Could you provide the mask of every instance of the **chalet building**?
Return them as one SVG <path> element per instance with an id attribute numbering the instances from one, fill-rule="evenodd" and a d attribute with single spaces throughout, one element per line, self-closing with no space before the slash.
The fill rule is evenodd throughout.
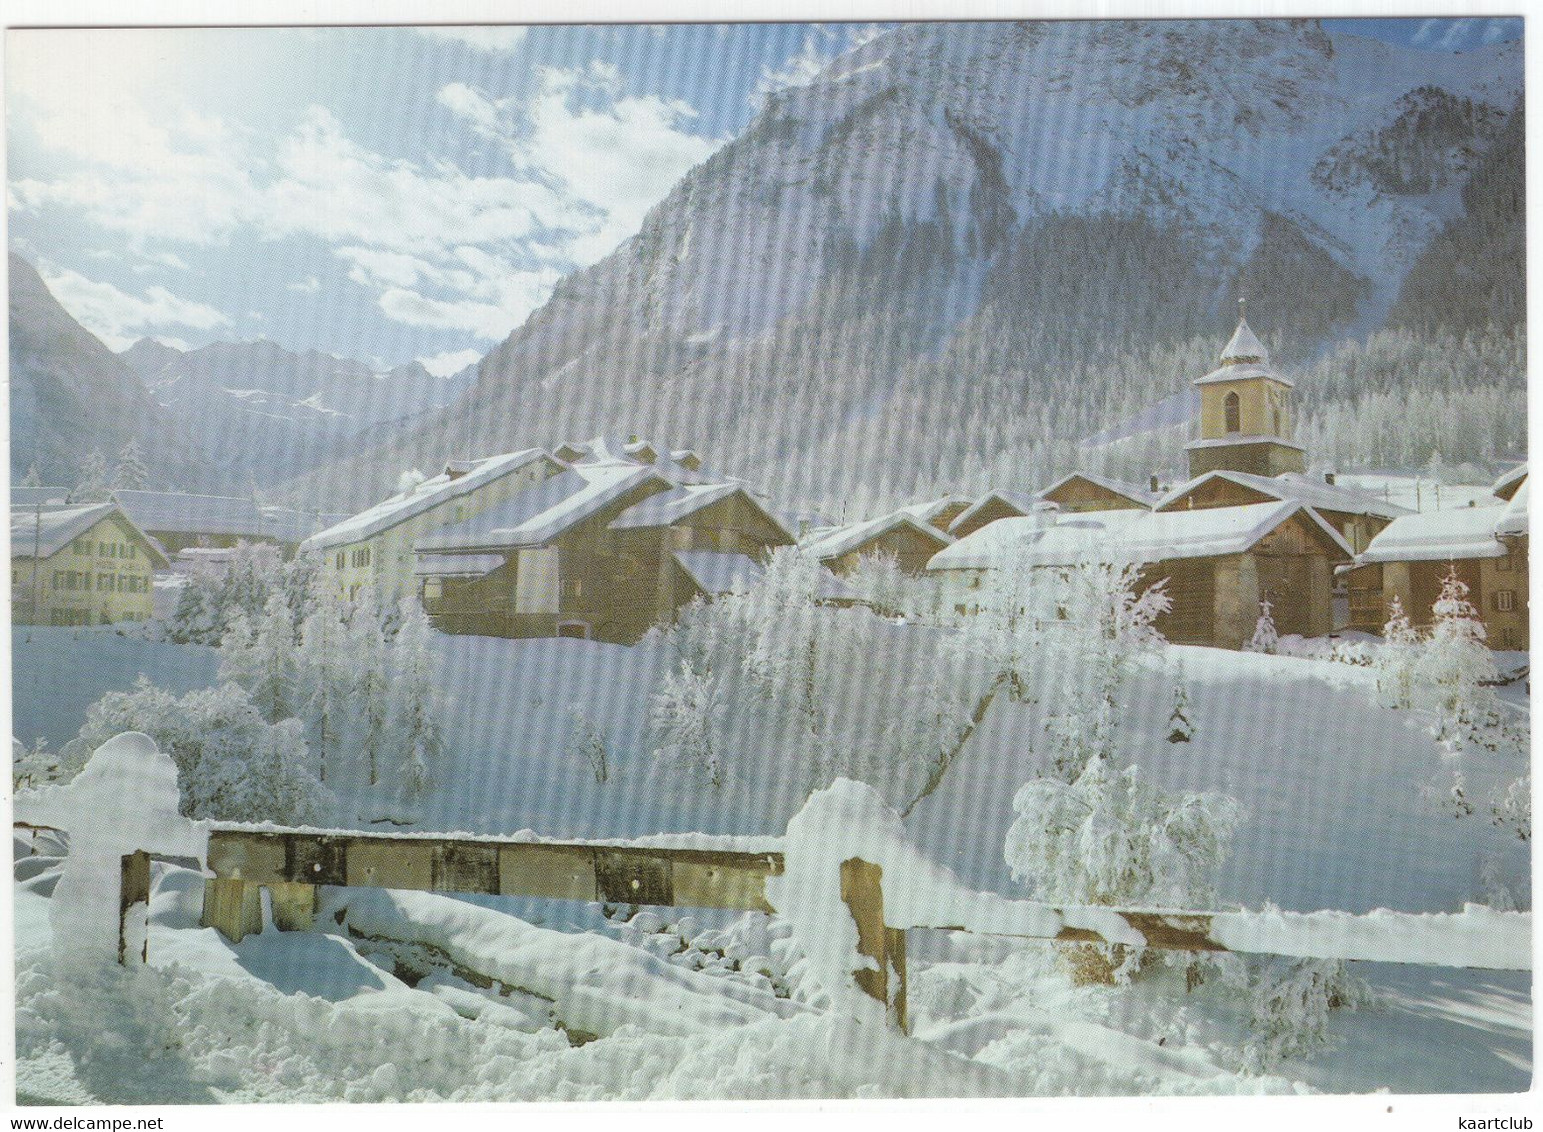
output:
<path id="1" fill-rule="evenodd" d="M 940 580 L 944 600 L 965 614 L 977 608 L 985 571 L 1010 563 L 1014 569 L 1063 568 L 1087 561 L 1141 564 L 1141 587 L 1164 579 L 1173 608 L 1156 625 L 1170 642 L 1239 649 L 1252 637 L 1262 600 L 1269 600 L 1279 634 L 1323 635 L 1331 630 L 1333 568 L 1353 557 L 1341 535 L 1311 509 L 1293 500 L 1206 509 L 1148 512 L 1131 509 L 1064 515 L 1045 514 L 999 521 L 939 552 L 927 567 Z"/>
<path id="2" fill-rule="evenodd" d="M 1388 610 L 1395 595 L 1414 626 L 1429 626 L 1443 577 L 1452 569 L 1469 588 L 1468 598 L 1484 622 L 1491 648 L 1529 650 L 1528 492 L 1525 467 L 1499 480 L 1494 490 L 1509 493 L 1489 504 L 1407 515 L 1394 520 L 1358 555 L 1346 575 L 1350 598 L 1351 627 L 1379 634 L 1389 617 Z"/>
<path id="3" fill-rule="evenodd" d="M 564 464 L 539 448 L 477 459 L 449 461 L 439 474 L 304 539 L 299 553 L 316 556 L 321 573 L 349 601 L 367 589 L 385 605 L 419 592 L 420 580 L 416 572 L 415 543 L 419 538 L 444 527 L 460 523 L 537 486 L 564 471 Z"/>
<path id="4" fill-rule="evenodd" d="M 978 498 L 956 518 L 948 532 L 954 539 L 962 539 L 995 521 L 1006 518 L 1017 518 L 1026 516 L 1035 510 L 1040 501 L 1034 497 L 1019 493 L 993 489 Z"/>
<path id="5" fill-rule="evenodd" d="M 103 625 L 146 620 L 152 616 L 153 573 L 168 567 L 166 557 L 150 538 L 114 502 L 51 508 L 38 505 L 11 509 L 12 623 L 63 626 Z"/>
<path id="6" fill-rule="evenodd" d="M 1158 493 L 1139 486 L 1107 477 L 1079 472 L 1066 476 L 1038 493 L 1041 500 L 1054 503 L 1060 512 L 1067 513 L 1131 509 L 1150 510 L 1158 498 Z"/>
<path id="7" fill-rule="evenodd" d="M 920 576 L 931 558 L 954 541 L 952 536 L 903 509 L 872 520 L 830 528 L 813 529 L 800 545 L 804 552 L 817 560 L 836 575 L 847 575 L 856 570 L 862 557 L 890 555 L 896 559 L 901 571 L 912 576 Z"/>
<path id="8" fill-rule="evenodd" d="M 259 506 L 250 498 L 213 496 L 187 493 L 120 489 L 111 493 L 114 501 L 137 526 L 161 545 L 169 556 L 189 548 L 215 549 L 232 548 L 239 542 L 277 542 Z"/>
<path id="9" fill-rule="evenodd" d="M 1365 550 L 1372 538 L 1396 518 L 1413 513 L 1408 509 L 1368 494 L 1335 484 L 1332 472 L 1320 480 L 1290 471 L 1273 477 L 1228 470 L 1215 470 L 1204 474 L 1176 488 L 1157 501 L 1155 509 L 1159 511 L 1203 509 L 1272 501 L 1295 501 L 1310 507 L 1338 531 L 1355 553 Z"/>
<path id="10" fill-rule="evenodd" d="M 1272 477 L 1287 472 L 1306 473 L 1305 450 L 1293 440 L 1295 414 L 1291 404 L 1292 382 L 1271 367 L 1267 351 L 1245 321 L 1240 300 L 1240 317 L 1235 333 L 1221 353 L 1219 368 L 1193 382 L 1200 392 L 1199 438 L 1186 445 L 1190 478 L 1221 469 Z"/>
<path id="11" fill-rule="evenodd" d="M 770 549 L 794 543 L 793 534 L 742 483 L 708 477 L 695 453 L 665 453 L 634 441 L 623 445 L 601 438 L 581 445 L 567 444 L 557 450 L 572 459 L 562 471 L 531 490 L 460 522 L 417 538 L 415 547 L 424 606 L 445 631 L 513 637 L 568 636 L 631 644 L 696 596 L 727 592 L 737 578 L 753 584 Z"/>

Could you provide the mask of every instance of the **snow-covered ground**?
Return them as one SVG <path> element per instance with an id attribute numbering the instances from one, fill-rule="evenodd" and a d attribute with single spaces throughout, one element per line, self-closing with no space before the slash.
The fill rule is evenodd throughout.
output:
<path id="1" fill-rule="evenodd" d="M 1525 973 L 1351 963 L 1375 995 L 1370 1005 L 1329 1014 L 1326 1034 L 1339 1047 L 1262 1066 L 1251 1061 L 1247 997 L 1211 966 L 1189 990 L 1183 964 L 1154 966 L 1126 987 L 1074 986 L 1052 947 L 1027 941 L 929 931 L 911 933 L 911 1039 L 900 1039 L 818 1006 L 784 920 L 658 909 L 620 927 L 588 905 L 330 889 L 315 933 L 262 933 L 234 946 L 198 923 L 202 882 L 193 870 L 157 864 L 147 972 L 65 976 L 50 953 L 49 903 L 58 872 L 48 844 L 17 867 L 18 1077 L 22 1097 L 40 1101 L 530 1099 L 936 1095 L 1026 1095 L 1289 1091 L 1501 1092 L 1527 1089 L 1532 1078 L 1530 977 Z M 1457 912 L 1468 902 L 1531 907 L 1528 846 L 1489 822 L 1484 800 L 1523 771 L 1499 754 L 1464 754 L 1463 771 L 1479 812 L 1458 821 L 1440 812 L 1425 788 L 1449 786 L 1452 768 L 1413 713 L 1376 707 L 1369 670 L 1329 661 L 1167 647 L 1140 660 L 1121 691 L 1120 754 L 1168 789 L 1221 791 L 1237 799 L 1244 815 L 1216 885 L 1220 907 Z M 417 817 L 419 829 L 505 834 L 528 828 L 552 837 L 636 837 L 665 832 L 782 835 L 807 792 L 747 726 L 739 730 L 722 787 L 654 765 L 645 726 L 648 697 L 673 659 L 665 646 L 439 637 L 450 759 Z M 1015 791 L 1031 773 L 1042 708 L 1001 697 L 943 780 L 904 822 L 904 837 L 971 887 L 1022 899 L 1002 857 Z M 214 679 L 213 650 L 72 630 L 37 630 L 14 646 L 15 733 L 63 743 L 104 690 L 128 688 L 139 673 L 179 691 Z M 573 746 L 577 709 L 605 736 L 610 772 L 603 784 Z M 339 825 L 363 825 L 391 807 L 385 796 L 344 787 Z M 1167 742 L 1176 683 L 1187 689 L 1193 741 Z M 158 1056 L 131 1076 L 118 1071 L 136 1042 Z M 1057 675 L 1047 672 L 1032 698 L 1054 705 Z M 897 645 L 894 676 L 902 684 L 908 654 Z M 1525 710 L 1523 684 L 1503 690 Z M 581 939 L 548 928 L 591 928 Z"/>

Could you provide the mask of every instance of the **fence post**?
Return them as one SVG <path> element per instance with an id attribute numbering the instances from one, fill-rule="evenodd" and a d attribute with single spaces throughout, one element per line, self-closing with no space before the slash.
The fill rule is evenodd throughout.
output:
<path id="1" fill-rule="evenodd" d="M 260 933 L 262 926 L 260 886 L 237 878 L 214 877 L 205 880 L 202 926 L 214 927 L 232 942 L 239 942 L 245 935 Z"/>
<path id="2" fill-rule="evenodd" d="M 148 909 L 150 890 L 150 855 L 142 850 L 122 856 L 120 862 L 120 883 L 117 960 L 120 965 L 127 965 L 135 957 L 141 965 L 148 960 Z M 140 915 L 145 916 L 141 932 L 131 932 L 130 917 L 137 920 Z M 137 938 L 137 957 L 133 944 Z"/>
<path id="3" fill-rule="evenodd" d="M 882 867 L 858 858 L 850 858 L 842 863 L 840 870 L 840 896 L 849 908 L 858 929 L 858 954 L 874 959 L 877 969 L 862 968 L 854 972 L 857 985 L 867 994 L 888 1006 L 888 968 L 886 950 L 886 931 L 883 918 Z"/>

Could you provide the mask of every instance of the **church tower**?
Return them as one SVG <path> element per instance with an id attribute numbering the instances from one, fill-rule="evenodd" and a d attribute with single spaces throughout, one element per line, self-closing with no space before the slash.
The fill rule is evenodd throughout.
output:
<path id="1" fill-rule="evenodd" d="M 1305 449 L 1293 441 L 1294 411 L 1291 402 L 1292 382 L 1271 368 L 1267 351 L 1245 321 L 1243 300 L 1239 300 L 1240 317 L 1235 333 L 1222 351 L 1219 368 L 1194 381 L 1200 392 L 1200 437 L 1186 445 L 1190 478 L 1218 469 L 1268 476 L 1305 471 Z"/>

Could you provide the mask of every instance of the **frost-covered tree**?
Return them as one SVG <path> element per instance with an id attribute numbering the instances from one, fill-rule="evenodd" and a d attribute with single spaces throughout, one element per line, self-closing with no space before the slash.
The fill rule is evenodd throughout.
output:
<path id="1" fill-rule="evenodd" d="M 142 489 L 148 481 L 149 473 L 144 461 L 143 452 L 137 440 L 131 437 L 119 451 L 112 479 L 112 486 L 116 489 Z"/>
<path id="2" fill-rule="evenodd" d="M 604 784 L 609 776 L 608 757 L 608 742 L 605 730 L 578 706 L 574 704 L 569 710 L 569 725 L 566 748 L 570 757 L 584 761 L 590 768 L 597 783 Z"/>
<path id="3" fill-rule="evenodd" d="M 422 606 L 411 596 L 399 603 L 401 623 L 393 646 L 396 674 L 391 690 L 392 709 L 388 726 L 390 736 L 396 745 L 399 788 L 404 802 L 417 802 L 437 780 L 444 754 L 442 706 L 437 685 L 437 659 L 432 649 L 430 624 Z"/>
<path id="4" fill-rule="evenodd" d="M 1420 654 L 1420 637 L 1410 621 L 1396 593 L 1389 604 L 1389 617 L 1383 628 L 1383 642 L 1376 655 L 1379 700 L 1387 706 L 1404 708 L 1412 706 L 1416 668 Z"/>
<path id="5" fill-rule="evenodd" d="M 357 743 L 367 762 L 369 783 L 374 786 L 379 782 L 381 764 L 388 760 L 388 730 L 391 707 L 391 678 L 387 644 L 378 607 L 372 594 L 365 592 L 354 602 L 347 622 L 346 651 L 354 672 L 353 701 L 358 725 Z"/>
<path id="6" fill-rule="evenodd" d="M 1214 875 L 1226 853 L 1240 814 L 1235 800 L 1216 793 L 1168 793 L 1145 778 L 1137 765 L 1118 770 L 1097 758 L 1071 784 L 1043 777 L 1024 784 L 1012 801 L 1017 818 L 1007 833 L 1004 856 L 1014 878 L 1028 884 L 1038 899 L 1058 903 L 1204 908 L 1212 904 Z"/>
<path id="7" fill-rule="evenodd" d="M 189 693 L 179 698 L 141 678 L 131 692 L 111 692 L 89 708 L 80 734 L 61 751 L 68 765 L 77 772 L 94 749 L 123 731 L 143 731 L 177 763 L 182 798 L 181 812 L 190 817 L 235 821 L 267 821 L 290 825 L 327 823 L 335 810 L 335 800 L 319 779 L 299 721 L 266 722 L 245 689 L 230 683 Z"/>
<path id="8" fill-rule="evenodd" d="M 824 570 L 818 561 L 794 547 L 779 547 L 771 553 L 762 580 L 743 597 L 744 615 L 752 634 L 743 661 L 744 672 L 772 699 L 797 711 L 811 732 L 818 733 L 821 726 L 817 678 L 822 640 L 819 602 Z"/>
<path id="9" fill-rule="evenodd" d="M 315 597 L 311 611 L 302 623 L 296 658 L 298 707 L 315 740 L 321 781 L 327 781 L 328 757 L 338 754 L 352 716 L 351 703 L 357 682 L 356 658 L 351 654 L 342 600 L 330 587 L 324 587 Z"/>
<path id="10" fill-rule="evenodd" d="M 262 617 L 254 622 L 240 613 L 220 641 L 220 680 L 237 683 L 247 690 L 264 718 L 271 722 L 294 716 L 298 706 L 296 637 L 287 602 L 282 594 L 274 593 L 267 599 Z"/>
<path id="11" fill-rule="evenodd" d="M 66 775 L 60 753 L 50 751 L 47 739 L 39 737 L 30 748 L 13 737 L 13 790 L 27 789 L 59 782 Z"/>
<path id="12" fill-rule="evenodd" d="M 917 615 L 924 604 L 920 597 L 918 581 L 909 577 L 901 570 L 898 558 L 893 553 L 881 552 L 859 557 L 856 567 L 845 579 L 846 584 L 873 610 L 883 616 L 912 618 Z"/>
<path id="13" fill-rule="evenodd" d="M 201 563 L 189 574 L 167 631 L 168 638 L 178 643 L 218 644 L 235 617 L 243 613 L 254 623 L 264 616 L 269 596 L 281 592 L 290 611 L 291 619 L 297 627 L 306 610 L 308 589 L 315 565 L 301 558 L 284 564 L 276 547 L 266 544 L 239 542 L 225 563 Z"/>
<path id="14" fill-rule="evenodd" d="M 724 779 L 724 769 L 719 747 L 714 734 L 723 706 L 720 701 L 721 677 L 683 666 L 677 670 L 666 673 L 659 690 L 650 699 L 650 725 L 657 739 L 656 756 L 662 762 L 705 776 L 710 785 L 720 786 Z"/>
<path id="15" fill-rule="evenodd" d="M 1274 603 L 1262 598 L 1259 602 L 1260 610 L 1253 633 L 1247 647 L 1247 651 L 1266 654 L 1275 654 L 1278 642 L 1278 635 L 1272 612 Z"/>
<path id="16" fill-rule="evenodd" d="M 82 466 L 79 480 L 70 495 L 71 501 L 77 503 L 95 503 L 107 499 L 109 487 L 109 475 L 106 460 L 100 450 L 93 450 L 87 457 Z"/>
<path id="17" fill-rule="evenodd" d="M 20 486 L 27 487 L 39 487 L 43 486 L 41 478 L 36 464 L 32 463 L 29 467 L 26 475 L 21 482 Z"/>
<path id="18" fill-rule="evenodd" d="M 1304 1059 L 1333 1045 L 1328 1026 L 1331 1011 L 1369 1006 L 1373 1001 L 1372 991 L 1364 981 L 1349 973 L 1342 960 L 1298 959 L 1258 964 L 1249 981 L 1246 997 L 1252 1039 L 1243 1049 L 1243 1067 L 1249 1072 L 1268 1072 L 1286 1060 Z"/>
<path id="19" fill-rule="evenodd" d="M 1507 786 L 1497 791 L 1491 800 L 1490 807 L 1494 824 L 1509 830 L 1522 841 L 1530 841 L 1531 784 L 1529 774 L 1515 779 Z"/>

